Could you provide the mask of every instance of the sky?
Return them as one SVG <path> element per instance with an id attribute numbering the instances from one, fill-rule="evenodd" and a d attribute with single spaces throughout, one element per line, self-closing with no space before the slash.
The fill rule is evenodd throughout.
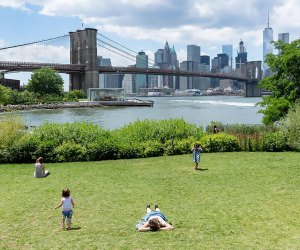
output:
<path id="1" fill-rule="evenodd" d="M 102 35 L 136 52 L 143 51 L 148 55 L 150 60 L 154 60 L 154 53 L 168 41 L 169 45 L 174 47 L 180 62 L 187 59 L 186 51 L 187 45 L 193 44 L 200 46 L 202 55 L 208 55 L 212 58 L 222 51 L 222 45 L 227 44 L 233 45 L 233 57 L 235 57 L 238 49 L 238 44 L 242 40 L 248 53 L 248 61 L 262 60 L 263 29 L 267 26 L 269 12 L 269 22 L 274 34 L 274 40 L 278 39 L 278 33 L 290 32 L 290 41 L 300 38 L 300 0 L 170 0 L 74 0 L 70 1 L 64 0 L 0 0 L 0 48 L 32 42 L 64 35 L 79 29 L 94 28 Z M 4 51 L 0 49 L 0 61 L 7 60 L 14 60 L 44 62 L 54 62 L 69 63 L 69 44 L 66 38 L 44 46 L 43 51 L 37 52 L 33 45 Z M 112 66 L 125 66 L 134 64 L 134 62 L 118 55 L 100 46 L 97 55 L 112 59 Z M 16 74 L 6 74 L 7 78 L 21 79 L 21 84 L 26 84 L 31 73 L 18 73 Z M 66 90 L 68 88 L 67 77 L 63 75 Z"/>

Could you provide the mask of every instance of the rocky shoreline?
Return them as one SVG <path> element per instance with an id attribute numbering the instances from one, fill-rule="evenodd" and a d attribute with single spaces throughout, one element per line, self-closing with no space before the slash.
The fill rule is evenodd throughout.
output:
<path id="1" fill-rule="evenodd" d="M 29 110 L 52 109 L 63 109 L 68 108 L 66 109 L 77 108 L 92 108 L 96 107 L 115 106 L 153 106 L 154 102 L 152 101 L 144 101 L 136 99 L 132 100 L 114 101 L 101 101 L 79 102 L 75 102 L 55 103 L 45 104 L 39 103 L 41 104 L 27 105 L 0 105 L 0 113 L 7 112 L 18 111 L 18 110 L 22 111 Z"/>
<path id="2" fill-rule="evenodd" d="M 27 110 L 46 109 L 54 109 L 73 108 L 97 107 L 101 107 L 105 106 L 101 103 L 93 102 L 70 102 L 66 103 L 57 103 L 43 104 L 23 105 L 4 105 L 6 106 L 1 105 L 0 108 L 0 112 L 10 112 L 20 110 Z"/>

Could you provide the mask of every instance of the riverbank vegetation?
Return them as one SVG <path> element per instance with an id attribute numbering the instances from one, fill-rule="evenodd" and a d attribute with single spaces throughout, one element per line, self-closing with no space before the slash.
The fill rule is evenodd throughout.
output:
<path id="1" fill-rule="evenodd" d="M 13 90 L 4 86 L 0 85 L 0 105 L 27 105 L 57 103 L 68 102 L 73 101 L 77 101 L 82 98 L 85 98 L 86 96 L 83 90 L 73 90 L 69 92 L 63 92 L 63 80 L 61 76 L 51 68 L 41 68 L 33 72 L 30 79 L 28 83 L 25 87 L 24 91 Z"/>
<path id="2" fill-rule="evenodd" d="M 203 154 L 200 167 L 207 170 L 195 171 L 190 154 L 141 159 L 119 160 L 111 160 L 98 162 L 46 163 L 46 167 L 51 173 L 46 179 L 33 179 L 33 164 L 0 164 L 1 186 L 0 193 L 1 199 L 0 206 L 1 216 L 0 249 L 58 249 L 62 248 L 71 249 L 148 249 L 158 245 L 160 249 L 300 249 L 299 234 L 300 201 L 299 184 L 299 153 L 291 152 L 276 153 L 256 152 L 241 152 L 237 153 L 223 153 Z M 145 213 L 145 208 L 147 203 L 158 205 L 175 227 L 174 231 L 139 233 L 134 226 Z M 63 231 L 60 227 L 61 211 L 53 209 L 61 199 L 61 190 L 66 187 L 70 188 L 75 204 L 72 226 L 75 230 Z"/>
<path id="3" fill-rule="evenodd" d="M 271 92 L 271 95 L 263 97 L 263 101 L 259 103 L 264 109 L 260 111 L 263 115 L 263 124 L 273 124 L 282 118 L 285 117 L 288 112 L 300 99 L 300 38 L 288 44 L 281 41 L 275 42 L 275 48 L 281 52 L 276 55 L 274 54 L 267 54 L 266 62 L 272 71 L 272 75 L 263 79 L 259 84 L 260 87 Z"/>
<path id="4" fill-rule="evenodd" d="M 299 131 L 300 123 L 300 104 L 293 109 L 291 109 L 285 118 L 275 126 L 255 125 L 224 125 L 220 123 L 213 122 L 204 130 L 196 125 L 187 123 L 182 119 L 158 120 L 151 120 L 137 121 L 122 128 L 113 130 L 106 130 L 95 124 L 83 122 L 69 123 L 47 123 L 35 128 L 27 128 L 21 120 L 8 115 L 4 120 L 0 120 L 0 159 L 1 163 L 31 162 L 39 156 L 43 156 L 47 162 L 95 161 L 113 159 L 121 159 L 142 158 L 169 155 L 177 155 L 189 153 L 194 143 L 199 142 L 202 146 L 204 152 L 268 151 L 272 152 L 289 151 L 300 151 L 300 135 Z M 215 124 L 219 127 L 220 133 L 212 134 L 212 128 Z"/>

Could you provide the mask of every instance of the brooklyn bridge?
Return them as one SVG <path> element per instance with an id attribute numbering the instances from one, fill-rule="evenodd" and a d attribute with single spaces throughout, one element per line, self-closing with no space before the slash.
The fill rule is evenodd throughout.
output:
<path id="1" fill-rule="evenodd" d="M 70 44 L 70 63 L 66 64 L 62 63 L 46 62 L 35 62 L 8 60 L 2 60 L 0 53 L 0 70 L 6 73 L 11 72 L 30 72 L 43 67 L 48 67 L 53 69 L 60 73 L 64 73 L 69 74 L 69 90 L 82 89 L 85 93 L 90 88 L 99 88 L 99 75 L 104 74 L 131 74 L 171 76 L 188 77 L 205 77 L 223 79 L 230 79 L 245 83 L 245 87 L 246 97 L 261 96 L 261 92 L 257 85 L 260 78 L 261 72 L 255 72 L 255 74 L 253 69 L 250 76 L 240 76 L 232 74 L 210 73 L 168 69 L 163 69 L 152 67 L 145 68 L 133 67 L 107 66 L 99 66 L 97 59 L 97 48 L 99 47 L 100 35 L 96 29 L 87 28 L 83 30 L 78 30 L 75 32 L 71 32 L 67 35 L 57 37 L 34 42 L 1 48 L 0 47 L 0 52 L 16 49 L 31 45 L 38 44 L 42 42 L 51 42 L 57 39 L 65 38 L 69 38 Z"/>

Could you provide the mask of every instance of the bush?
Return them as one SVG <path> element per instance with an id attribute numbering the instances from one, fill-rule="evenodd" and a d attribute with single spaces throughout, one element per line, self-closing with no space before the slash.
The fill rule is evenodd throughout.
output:
<path id="1" fill-rule="evenodd" d="M 180 140 L 193 136 L 199 139 L 203 134 L 203 130 L 195 125 L 194 124 L 190 124 L 186 122 L 182 119 L 171 119 L 167 120 L 161 120 L 159 121 L 155 120 L 151 120 L 137 121 L 134 123 L 128 125 L 123 128 L 115 130 L 113 133 L 116 137 L 120 138 L 124 138 L 124 140 L 135 141 L 139 142 L 150 141 L 159 141 L 163 144 L 169 140 L 176 139 Z"/>
<path id="2" fill-rule="evenodd" d="M 1 144 L 0 145 L 0 149 L 3 148 L 9 149 L 10 148 L 24 135 L 27 133 L 25 124 L 19 117 L 13 116 L 5 116 L 5 118 L 1 120 L 0 121 L 0 140 Z"/>
<path id="3" fill-rule="evenodd" d="M 187 139 L 177 140 L 170 140 L 165 143 L 165 154 L 168 155 L 177 155 L 189 153 L 191 152 L 191 144 L 192 146 L 195 141 L 195 138 L 191 137 Z"/>
<path id="4" fill-rule="evenodd" d="M 158 141 L 145 141 L 147 142 L 143 142 L 141 146 L 142 146 L 143 150 L 143 157 L 153 157 L 162 156 L 164 153 L 164 149 L 162 144 Z"/>
<path id="5" fill-rule="evenodd" d="M 204 152 L 228 152 L 239 151 L 240 149 L 237 139 L 235 136 L 223 133 L 217 133 L 219 134 L 207 135 L 203 136 L 200 140 L 200 143 L 202 147 Z"/>
<path id="6" fill-rule="evenodd" d="M 129 143 L 122 142 L 124 143 L 119 143 L 117 146 L 117 158 L 120 159 L 125 159 L 140 158 L 144 157 L 144 152 L 142 144 L 138 142 L 127 142 Z"/>
<path id="7" fill-rule="evenodd" d="M 264 150 L 266 151 L 273 152 L 277 152 L 284 151 L 288 149 L 287 144 L 287 140 L 285 136 L 282 132 L 278 131 L 272 133 L 268 133 L 265 137 L 264 146 Z"/>
<path id="8" fill-rule="evenodd" d="M 287 143 L 292 150 L 300 151 L 300 102 L 298 102 L 292 109 L 291 108 L 286 116 L 286 117 L 281 120 L 279 127 L 280 131 L 284 134 L 287 140 Z"/>
<path id="9" fill-rule="evenodd" d="M 10 152 L 10 156 L 9 160 L 6 161 L 8 162 L 21 163 L 27 163 L 31 162 L 38 157 L 36 155 L 37 144 L 32 135 L 33 134 L 28 133 L 20 138 L 20 139 L 13 144 L 9 151 Z"/>
<path id="10" fill-rule="evenodd" d="M 116 145 L 114 141 L 109 139 L 101 139 L 97 140 L 98 141 L 88 143 L 86 147 L 87 149 L 87 160 L 92 160 L 96 161 L 97 160 L 101 160 L 116 159 L 118 150 Z"/>
<path id="11" fill-rule="evenodd" d="M 86 154 L 87 150 L 81 145 L 74 142 L 64 142 L 64 143 L 55 148 L 54 153 L 55 157 L 54 160 L 60 162 L 72 162 L 86 160 Z"/>
<path id="12" fill-rule="evenodd" d="M 71 101 L 74 102 L 80 100 L 78 99 L 86 98 L 86 96 L 84 92 L 82 91 L 84 90 L 72 90 L 70 91 L 65 94 L 65 99 L 63 100 L 67 101 Z"/>

